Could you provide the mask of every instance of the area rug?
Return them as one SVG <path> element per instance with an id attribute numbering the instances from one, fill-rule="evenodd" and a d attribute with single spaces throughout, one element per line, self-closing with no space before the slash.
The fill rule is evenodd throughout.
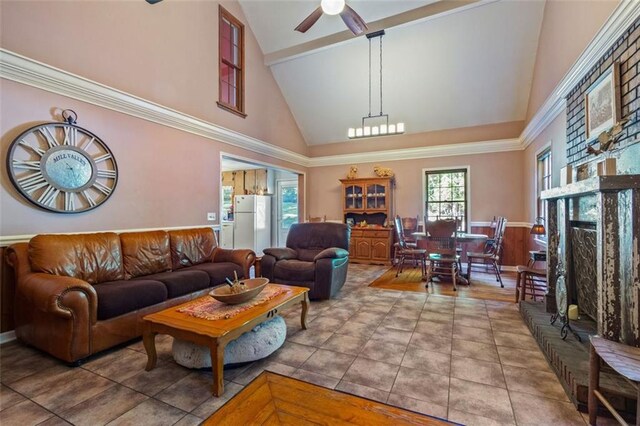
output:
<path id="1" fill-rule="evenodd" d="M 515 273 L 502 272 L 502 277 L 505 288 L 501 288 L 494 275 L 489 273 L 472 271 L 471 285 L 458 285 L 458 290 L 454 292 L 451 282 L 446 280 L 430 282 L 427 288 L 426 282 L 421 280 L 421 268 L 414 268 L 407 264 L 404 270 L 396 279 L 396 268 L 392 267 L 369 285 L 371 287 L 402 291 L 409 291 L 465 298 L 504 301 L 515 301 Z"/>

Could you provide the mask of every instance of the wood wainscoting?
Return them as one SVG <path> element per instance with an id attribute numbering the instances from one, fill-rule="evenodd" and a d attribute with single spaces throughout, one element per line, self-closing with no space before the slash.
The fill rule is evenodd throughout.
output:
<path id="1" fill-rule="evenodd" d="M 546 250 L 545 246 L 535 241 L 534 237 L 530 233 L 530 225 L 526 224 L 515 226 L 510 226 L 507 224 L 504 241 L 502 265 L 514 267 L 518 265 L 527 265 L 529 258 L 529 251 L 536 250 Z M 485 234 L 490 236 L 493 235 L 493 229 L 488 226 L 471 226 L 471 233 Z M 467 244 L 466 251 L 481 251 L 483 244 Z M 547 266 L 537 263 L 536 268 L 544 268 Z M 466 253 L 463 253 L 463 262 L 466 262 Z"/>

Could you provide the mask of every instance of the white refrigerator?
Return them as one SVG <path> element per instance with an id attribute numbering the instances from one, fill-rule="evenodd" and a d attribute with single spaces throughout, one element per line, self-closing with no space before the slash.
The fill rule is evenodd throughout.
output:
<path id="1" fill-rule="evenodd" d="M 267 196 L 253 195 L 239 195 L 234 197 L 234 248 L 239 249 L 252 249 L 258 257 L 263 255 L 263 249 L 271 247 L 271 197 Z"/>

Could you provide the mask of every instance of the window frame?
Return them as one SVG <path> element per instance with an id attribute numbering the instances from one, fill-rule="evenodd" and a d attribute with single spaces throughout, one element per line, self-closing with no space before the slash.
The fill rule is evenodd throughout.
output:
<path id="1" fill-rule="evenodd" d="M 218 99 L 217 104 L 220 108 L 245 118 L 247 115 L 245 112 L 245 38 L 244 24 L 241 22 L 219 4 L 218 37 Z M 239 41 L 238 45 L 239 51 L 239 65 L 234 64 L 224 59 L 222 54 L 223 48 L 223 39 L 222 34 L 223 20 L 227 21 L 233 26 L 238 27 Z M 223 85 L 222 78 L 222 71 L 223 65 L 239 70 L 238 74 L 236 90 L 236 106 L 222 101 L 222 89 Z"/>
<path id="2" fill-rule="evenodd" d="M 436 168 L 426 168 L 422 169 L 422 206 L 423 220 L 426 220 L 428 210 L 427 205 L 427 174 L 431 174 L 453 172 L 457 172 L 461 171 L 465 172 L 465 219 L 464 217 L 465 224 L 465 228 L 461 228 L 460 232 L 470 233 L 471 225 L 470 219 L 471 215 L 471 178 L 470 180 L 471 173 L 469 164 L 463 166 L 455 166 Z"/>
<path id="3" fill-rule="evenodd" d="M 538 150 L 535 155 L 536 160 L 535 165 L 536 205 L 536 222 L 538 217 L 542 217 L 544 219 L 544 223 L 545 228 L 548 228 L 546 206 L 547 201 L 541 199 L 541 192 L 551 188 L 553 172 L 552 157 L 551 143 L 548 143 Z M 545 244 L 547 243 L 547 239 L 546 235 L 537 235 L 533 238 L 538 242 Z M 544 174 L 545 162 L 547 168 L 548 174 Z"/>

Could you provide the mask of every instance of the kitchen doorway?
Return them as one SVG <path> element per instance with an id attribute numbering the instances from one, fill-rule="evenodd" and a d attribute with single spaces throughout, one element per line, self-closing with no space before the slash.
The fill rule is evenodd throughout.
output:
<path id="1" fill-rule="evenodd" d="M 291 179 L 289 180 L 278 180 L 276 185 L 277 189 L 276 195 L 277 211 L 277 239 L 276 243 L 278 247 L 285 247 L 288 233 L 292 224 L 299 222 L 299 214 L 298 207 L 299 203 L 298 194 L 298 179 Z"/>
<path id="2" fill-rule="evenodd" d="M 251 249 L 258 253 L 267 247 L 284 247 L 290 226 L 304 217 L 304 173 L 293 170 L 289 170 L 238 156 L 221 153 L 220 162 L 221 167 L 220 192 L 220 228 L 219 241 L 222 248 Z M 262 215 L 257 207 L 264 204 L 268 210 Z M 245 211 L 247 203 L 251 204 L 256 208 Z M 265 220 L 258 227 L 258 223 L 263 216 Z M 241 221 L 248 216 L 250 221 Z"/>

